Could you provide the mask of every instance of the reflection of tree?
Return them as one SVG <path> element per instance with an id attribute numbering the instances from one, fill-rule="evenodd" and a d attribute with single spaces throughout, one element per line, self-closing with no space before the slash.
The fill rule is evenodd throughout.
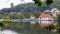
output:
<path id="1" fill-rule="evenodd" d="M 58 25 L 57 32 L 60 33 L 60 13 L 57 18 L 58 18 L 58 24 L 57 27 Z"/>
<path id="2" fill-rule="evenodd" d="M 60 34 L 60 15 L 58 15 L 57 18 L 58 18 L 58 22 L 55 22 L 59 24 L 55 25 L 57 26 L 53 25 L 54 23 L 51 25 L 45 28 L 47 28 L 51 30 L 55 30 L 53 31 L 57 30 L 55 31 Z M 51 26 L 51 27 L 50 28 L 50 26 Z M 54 29 L 51 29 L 52 28 Z"/>
<path id="3" fill-rule="evenodd" d="M 58 24 L 60 27 L 60 15 L 58 15 Z"/>

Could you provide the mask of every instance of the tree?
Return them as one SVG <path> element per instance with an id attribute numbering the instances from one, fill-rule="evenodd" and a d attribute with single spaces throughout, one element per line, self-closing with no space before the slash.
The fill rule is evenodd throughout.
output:
<path id="1" fill-rule="evenodd" d="M 49 31 L 53 29 L 54 29 L 58 30 L 56 32 L 60 34 L 60 13 L 58 16 L 57 14 L 58 22 L 58 23 L 55 27 L 53 24 L 47 27 L 44 28 L 49 29 Z"/>
<path id="2" fill-rule="evenodd" d="M 46 30 L 50 31 L 55 29 L 55 26 L 52 24 L 43 28 L 47 29 Z"/>
<path id="3" fill-rule="evenodd" d="M 15 15 L 16 17 L 16 12 L 10 12 L 8 15 L 9 18 L 10 16 L 10 19 L 16 18 Z"/>
<path id="4" fill-rule="evenodd" d="M 48 5 L 53 3 L 55 1 L 53 0 L 46 0 L 46 4 Z"/>
<path id="5" fill-rule="evenodd" d="M 32 13 L 37 17 L 40 16 L 41 12 L 40 11 L 36 11 Z"/>
<path id="6" fill-rule="evenodd" d="M 12 19 L 14 15 L 14 12 L 11 12 L 7 15 Z"/>
<path id="7" fill-rule="evenodd" d="M 40 0 L 33 0 L 35 3 L 36 4 L 39 6 L 43 5 L 43 2 Z"/>
<path id="8" fill-rule="evenodd" d="M 44 4 L 49 5 L 53 3 L 55 1 L 53 0 L 33 0 L 35 3 L 36 4 L 39 6 L 42 6 Z"/>
<path id="9" fill-rule="evenodd" d="M 22 12 L 18 12 L 16 15 L 16 17 L 21 19 L 25 17 L 23 13 Z"/>

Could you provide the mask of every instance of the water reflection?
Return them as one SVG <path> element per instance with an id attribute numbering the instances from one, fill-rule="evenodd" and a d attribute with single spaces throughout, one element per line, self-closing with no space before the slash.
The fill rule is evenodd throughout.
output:
<path id="1" fill-rule="evenodd" d="M 29 19 L 27 23 L 27 19 L 25 20 L 26 22 L 19 22 L 24 20 L 16 19 L 12 19 L 17 22 L 14 22 L 5 27 L 3 27 L 4 31 L 3 29 L 2 34 L 46 34 L 50 33 L 50 34 L 55 34 L 55 33 L 51 31 L 51 32 L 50 31 L 46 31 L 40 28 L 41 27 L 37 24 L 38 25 L 34 24 L 36 25 L 30 24 L 29 20 L 31 19 Z M 49 22 L 52 20 L 46 20 L 46 22 L 50 21 Z M 37 18 L 36 21 L 38 21 L 39 22 Z M 43 19 L 43 21 L 44 21 L 44 20 Z M 57 22 L 57 21 L 56 20 L 56 22 Z M 54 21 L 54 23 L 55 23 L 55 22 Z M 12 30 L 13 30 L 13 31 L 12 32 Z M 14 32 L 15 31 L 17 32 Z M 0 32 L 0 34 L 1 34 L 1 33 Z"/>

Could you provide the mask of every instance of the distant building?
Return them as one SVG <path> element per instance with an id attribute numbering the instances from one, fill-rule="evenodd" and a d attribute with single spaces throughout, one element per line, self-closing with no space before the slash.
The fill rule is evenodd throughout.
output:
<path id="1" fill-rule="evenodd" d="M 11 8 L 14 8 L 14 3 L 11 3 Z"/>
<path id="2" fill-rule="evenodd" d="M 11 3 L 11 10 L 13 13 L 14 9 L 14 3 Z"/>
<path id="3" fill-rule="evenodd" d="M 41 14 L 39 17 L 39 23 L 41 27 L 49 26 L 49 25 L 53 23 L 52 19 L 53 21 L 53 17 L 49 14 Z"/>
<path id="4" fill-rule="evenodd" d="M 56 16 L 60 14 L 59 9 L 55 8 L 51 9 L 50 13 L 51 12 L 53 16 L 58 17 Z"/>
<path id="5" fill-rule="evenodd" d="M 32 14 L 31 13 L 30 19 L 33 20 L 29 23 L 34 24 L 36 23 L 34 21 L 36 17 Z"/>
<path id="6" fill-rule="evenodd" d="M 14 3 L 11 3 L 11 8 L 15 7 L 14 6 Z"/>

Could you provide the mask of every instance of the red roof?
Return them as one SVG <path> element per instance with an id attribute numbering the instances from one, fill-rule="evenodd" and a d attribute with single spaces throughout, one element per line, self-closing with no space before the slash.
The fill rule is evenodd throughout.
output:
<path id="1" fill-rule="evenodd" d="M 53 17 L 49 14 L 42 14 L 38 17 L 42 17 L 42 18 L 46 17 L 50 18 L 48 17 Z"/>

